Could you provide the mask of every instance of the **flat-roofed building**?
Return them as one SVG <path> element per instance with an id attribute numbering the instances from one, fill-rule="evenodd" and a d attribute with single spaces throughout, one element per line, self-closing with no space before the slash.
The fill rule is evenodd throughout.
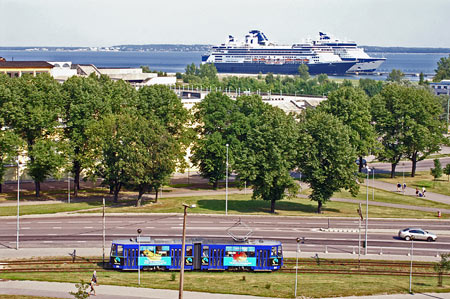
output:
<path id="1" fill-rule="evenodd" d="M 30 74 L 34 76 L 38 74 L 47 73 L 51 74 L 51 70 L 55 67 L 53 65 L 45 61 L 12 61 L 0 60 L 0 73 L 4 73 L 11 77 L 20 77 L 24 74 Z"/>
<path id="2" fill-rule="evenodd" d="M 443 80 L 440 82 L 434 82 L 429 84 L 430 86 L 433 90 L 436 95 L 446 95 L 450 96 L 450 80 Z"/>

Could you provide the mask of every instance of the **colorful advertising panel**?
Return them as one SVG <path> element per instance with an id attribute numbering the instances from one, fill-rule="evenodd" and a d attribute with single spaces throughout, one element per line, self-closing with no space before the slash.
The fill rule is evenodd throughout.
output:
<path id="1" fill-rule="evenodd" d="M 224 258 L 224 266 L 256 266 L 255 247 L 232 246 L 226 246 L 226 255 Z"/>
<path id="2" fill-rule="evenodd" d="M 139 258 L 139 265 L 142 266 L 170 266 L 171 264 L 171 257 L 166 255 L 168 250 L 169 250 L 169 246 L 158 246 L 158 251 L 155 251 L 155 246 L 140 246 L 141 254 Z"/>

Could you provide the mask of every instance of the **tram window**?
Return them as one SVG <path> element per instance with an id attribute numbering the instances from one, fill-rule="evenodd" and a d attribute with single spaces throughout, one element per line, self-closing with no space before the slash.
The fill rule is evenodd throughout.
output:
<path id="1" fill-rule="evenodd" d="M 116 249 L 117 249 L 115 244 L 113 244 L 111 250 L 111 255 L 116 255 Z"/>
<path id="2" fill-rule="evenodd" d="M 272 256 L 276 256 L 277 255 L 277 251 L 276 247 L 272 247 L 271 254 Z"/>
<path id="3" fill-rule="evenodd" d="M 278 249 L 279 256 L 283 255 L 282 254 L 282 249 L 281 245 Z"/>
<path id="4" fill-rule="evenodd" d="M 203 246 L 203 250 L 202 255 L 204 257 L 209 257 L 209 246 Z"/>
<path id="5" fill-rule="evenodd" d="M 156 246 L 156 254 L 158 254 L 162 256 L 166 256 L 170 255 L 168 253 L 168 249 L 167 247 L 169 246 Z"/>
<path id="6" fill-rule="evenodd" d="M 252 252 L 253 251 L 250 251 L 246 252 L 247 257 L 255 257 L 255 252 L 254 251 Z"/>
<path id="7" fill-rule="evenodd" d="M 123 247 L 122 245 L 118 245 L 117 248 L 117 256 L 123 256 Z"/>
<path id="8" fill-rule="evenodd" d="M 192 252 L 192 246 L 186 246 L 186 256 L 192 256 L 193 255 Z"/>

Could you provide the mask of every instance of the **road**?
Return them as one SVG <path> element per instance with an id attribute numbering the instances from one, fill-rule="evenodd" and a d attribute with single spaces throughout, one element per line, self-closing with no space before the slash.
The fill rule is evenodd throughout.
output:
<path id="1" fill-rule="evenodd" d="M 317 217 L 237 216 L 190 214 L 187 220 L 187 237 L 201 237 L 205 238 L 228 237 L 226 230 L 234 224 L 240 217 L 244 223 L 253 229 L 252 238 L 278 239 L 283 242 L 284 250 L 294 252 L 296 247 L 295 238 L 304 237 L 304 242 L 300 245 L 302 252 L 321 253 L 351 253 L 358 250 L 358 219 L 321 218 Z M 87 215 L 84 216 L 23 217 L 21 221 L 20 240 L 20 248 L 97 248 L 102 247 L 102 220 L 101 215 Z M 416 241 L 414 245 L 414 255 L 435 256 L 439 253 L 450 252 L 450 220 L 410 220 L 388 219 L 369 219 L 368 254 L 382 254 L 406 255 L 410 249 L 410 242 L 399 240 L 396 236 L 400 228 L 413 227 L 420 227 L 438 234 L 438 240 L 432 243 Z M 107 215 L 106 222 L 106 248 L 110 246 L 112 240 L 135 237 L 137 228 L 141 228 L 144 236 L 150 236 L 156 238 L 168 237 L 173 238 L 180 238 L 182 231 L 182 216 L 178 214 L 161 214 L 131 215 Z M 0 218 L 0 249 L 15 248 L 16 240 L 16 219 L 11 218 Z M 231 231 L 236 235 L 243 235 L 248 231 L 242 226 Z M 364 240 L 364 230 L 361 228 L 361 240 Z"/>

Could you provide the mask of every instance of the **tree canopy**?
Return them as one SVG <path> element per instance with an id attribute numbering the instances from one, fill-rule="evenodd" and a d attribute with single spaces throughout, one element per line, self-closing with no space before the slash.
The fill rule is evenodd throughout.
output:
<path id="1" fill-rule="evenodd" d="M 434 82 L 439 82 L 442 80 L 446 79 L 450 79 L 450 55 L 447 57 L 442 57 L 437 63 L 437 68 L 435 71 L 436 73 L 433 79 Z"/>

